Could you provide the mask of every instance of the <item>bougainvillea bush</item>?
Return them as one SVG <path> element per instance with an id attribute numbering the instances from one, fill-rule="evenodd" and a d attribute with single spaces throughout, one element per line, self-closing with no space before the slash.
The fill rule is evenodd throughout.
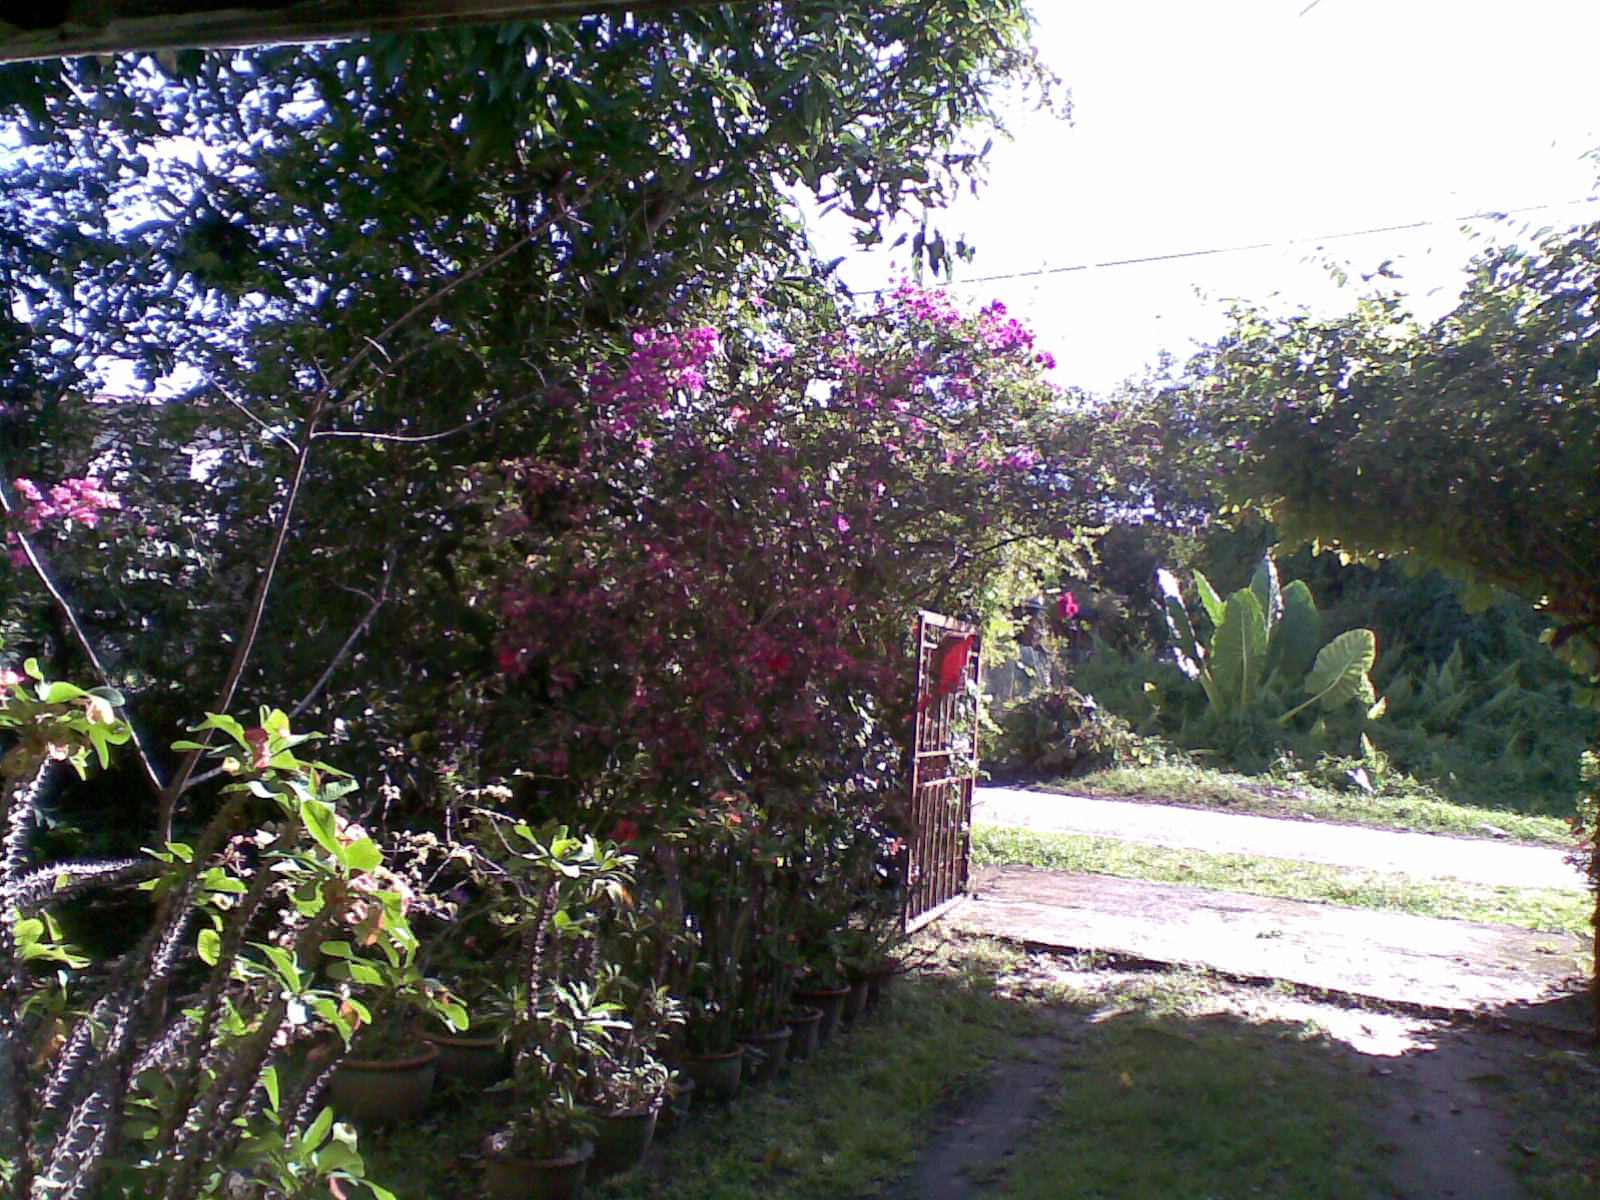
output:
<path id="1" fill-rule="evenodd" d="M 851 325 L 779 330 L 755 320 L 726 330 L 641 331 L 627 360 L 596 367 L 571 403 L 584 434 L 570 459 L 514 458 L 485 473 L 481 484 L 502 503 L 495 534 L 516 548 L 515 561 L 484 598 L 498 613 L 506 724 L 498 742 L 503 761 L 524 764 L 535 787 L 553 802 L 595 803 L 605 781 L 625 780 L 618 816 L 637 817 L 628 805 L 692 798 L 720 785 L 757 790 L 766 801 L 830 789 L 879 794 L 898 772 L 897 725 L 911 710 L 903 639 L 918 605 L 974 612 L 996 562 L 1040 540 L 1072 537 L 1094 508 L 1075 472 L 1086 432 L 1061 406 L 1030 332 L 996 305 L 967 314 L 942 295 L 905 286 Z"/>

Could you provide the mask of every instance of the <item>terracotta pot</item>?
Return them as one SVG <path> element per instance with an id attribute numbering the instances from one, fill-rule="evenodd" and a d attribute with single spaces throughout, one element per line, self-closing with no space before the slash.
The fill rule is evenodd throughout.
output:
<path id="1" fill-rule="evenodd" d="M 334 1108 L 339 1115 L 358 1123 L 378 1123 L 402 1120 L 418 1114 L 426 1107 L 435 1077 L 435 1063 L 440 1051 L 431 1044 L 424 1044 L 423 1049 L 409 1058 L 388 1061 L 345 1058 L 335 1069 L 330 1080 L 330 1090 Z"/>
<path id="2" fill-rule="evenodd" d="M 755 1084 L 765 1083 L 777 1077 L 785 1064 L 787 1049 L 792 1039 L 792 1032 L 788 1025 L 774 1030 L 746 1035 L 740 1039 L 741 1043 L 756 1053 L 745 1058 L 744 1077 L 746 1081 Z"/>
<path id="3" fill-rule="evenodd" d="M 728 1101 L 737 1092 L 741 1079 L 744 1048 L 737 1045 L 731 1052 L 703 1055 L 691 1054 L 686 1056 L 684 1071 L 696 1082 L 696 1096 L 705 1101 Z"/>
<path id="4" fill-rule="evenodd" d="M 792 995 L 797 1004 L 822 1009 L 823 1017 L 818 1036 L 818 1045 L 825 1045 L 838 1031 L 841 1023 L 844 1005 L 851 990 L 846 986 L 834 988 L 798 988 Z"/>
<path id="5" fill-rule="evenodd" d="M 437 1080 L 451 1080 L 473 1087 L 488 1087 L 506 1076 L 507 1054 L 503 1040 L 498 1036 L 477 1036 L 436 1033 L 419 1029 L 419 1036 L 439 1049 L 435 1066 Z"/>
<path id="6" fill-rule="evenodd" d="M 661 1104 L 660 1099 L 652 1105 L 623 1112 L 595 1114 L 595 1151 L 590 1170 L 596 1174 L 612 1174 L 632 1169 L 642 1162 L 651 1144 L 657 1127 Z"/>
<path id="7" fill-rule="evenodd" d="M 818 1047 L 821 1022 L 825 1019 L 822 1010 L 814 1007 L 804 1007 L 790 1018 L 789 1025 L 792 1036 L 787 1048 L 787 1056 L 790 1061 L 799 1061 L 809 1059 Z"/>
<path id="8" fill-rule="evenodd" d="M 580 1195 L 595 1148 L 594 1143 L 585 1143 L 567 1155 L 545 1158 L 524 1158 L 491 1151 L 484 1158 L 486 1192 L 491 1200 L 575 1200 Z"/>

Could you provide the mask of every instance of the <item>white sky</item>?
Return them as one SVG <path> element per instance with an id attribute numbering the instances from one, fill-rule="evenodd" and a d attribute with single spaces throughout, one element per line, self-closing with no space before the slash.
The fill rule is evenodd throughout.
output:
<path id="1" fill-rule="evenodd" d="M 1461 282 L 1461 268 L 1484 236 L 1512 237 L 1518 229 L 1600 218 L 1597 204 L 1522 214 L 1505 226 L 1480 220 L 1469 238 L 1453 217 L 1595 197 L 1597 168 L 1585 155 L 1600 145 L 1600 5 L 1590 0 L 1320 0 L 1302 16 L 1309 0 L 1034 0 L 1040 54 L 1073 93 L 1072 124 L 1029 113 L 1012 119 L 1015 141 L 995 146 L 989 187 L 951 212 L 941 227 L 976 244 L 979 256 L 957 270 L 963 278 L 1256 243 L 1310 239 L 1282 248 L 955 287 L 975 300 L 1001 299 L 1032 322 L 1060 361 L 1057 382 L 1102 389 L 1137 371 L 1163 347 L 1179 353 L 1221 332 L 1227 297 L 1342 311 L 1355 297 L 1332 289 L 1321 261 L 1331 257 L 1362 273 L 1392 258 L 1419 310 L 1431 315 L 1446 308 Z M 905 252 L 862 254 L 826 226 L 820 238 L 828 255 L 848 254 L 841 273 L 857 289 L 879 288 L 903 272 Z M 1316 242 L 1329 234 L 1442 218 L 1446 223 L 1423 230 Z"/>

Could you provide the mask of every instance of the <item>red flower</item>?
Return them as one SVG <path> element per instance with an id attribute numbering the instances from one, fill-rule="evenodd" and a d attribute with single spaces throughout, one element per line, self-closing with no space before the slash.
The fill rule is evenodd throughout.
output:
<path id="1" fill-rule="evenodd" d="M 245 731 L 244 738 L 253 751 L 251 770 L 264 771 L 270 768 L 272 757 L 269 744 L 270 736 L 267 730 L 258 727 Z"/>
<path id="2" fill-rule="evenodd" d="M 770 656 L 767 662 L 768 669 L 775 675 L 784 673 L 792 666 L 793 660 L 788 654 L 780 651 Z"/>
<path id="3" fill-rule="evenodd" d="M 611 840 L 618 843 L 630 842 L 636 840 L 641 834 L 640 826 L 634 821 L 625 817 L 617 820 L 610 834 Z"/>

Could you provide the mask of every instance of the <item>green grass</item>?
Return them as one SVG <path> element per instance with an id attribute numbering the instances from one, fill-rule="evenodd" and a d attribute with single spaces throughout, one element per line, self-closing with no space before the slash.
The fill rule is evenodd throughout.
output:
<path id="1" fill-rule="evenodd" d="M 1515 841 L 1566 847 L 1574 844 L 1571 829 L 1566 819 L 1455 804 L 1424 792 L 1374 795 L 1331 791 L 1299 783 L 1289 783 L 1186 765 L 1110 769 L 1076 778 L 1049 781 L 1035 785 L 1048 790 L 1088 796 L 1174 804 L 1189 807 L 1274 816 L 1308 814 L 1320 820 L 1379 828 L 1408 830 L 1494 839 L 1497 829 Z"/>
<path id="2" fill-rule="evenodd" d="M 1099 1023 L 1068 1061 L 1044 1126 L 998 1179 L 1004 1195 L 1028 1200 L 1207 1200 L 1214 1197 L 1282 1197 L 1286 1200 L 1339 1200 L 1382 1193 L 1372 1139 L 1363 1118 L 1372 1091 L 1357 1055 L 1290 1024 L 1255 1025 L 1227 1015 L 1180 1021 L 1137 1014 Z"/>
<path id="3" fill-rule="evenodd" d="M 973 829 L 973 863 L 980 865 L 1026 864 L 1054 870 L 1096 873 L 1352 907 L 1399 911 L 1418 915 L 1500 923 L 1530 929 L 1585 933 L 1590 918 L 1589 897 L 1583 892 L 1491 886 L 1454 881 L 1435 881 L 1265 857 L 1210 853 L 1121 842 L 1115 839 L 982 826 Z"/>
<path id="4" fill-rule="evenodd" d="M 1195 970 L 1133 972 L 1099 967 L 1093 956 L 1039 956 L 1001 942 L 921 935 L 921 966 L 887 1013 L 879 1013 L 772 1087 L 745 1091 L 730 1105 L 703 1109 L 659 1146 L 643 1170 L 586 1189 L 591 1200 L 866 1200 L 884 1196 L 932 1143 L 960 1144 L 964 1101 L 1006 1095 L 1004 1067 L 993 1090 L 984 1085 L 997 1065 L 1054 1038 L 1058 1074 L 1050 1104 L 1030 1126 L 1018 1117 L 1016 1140 L 1004 1152 L 961 1172 L 986 1195 L 1024 1200 L 1197 1200 L 1254 1196 L 1309 1200 L 1387 1195 L 1385 1137 L 1368 1119 L 1390 1086 L 1372 1058 L 1328 1038 L 1313 1013 L 1288 1017 L 1275 989 L 1232 984 Z M 1592 1058 L 1528 1045 L 1526 1070 L 1506 1068 L 1507 1106 L 1520 1121 L 1510 1153 L 1529 1195 L 1540 1200 L 1585 1200 L 1594 1193 L 1593 1125 L 1600 1099 Z M 449 1094 L 421 1121 L 360 1139 L 372 1177 L 393 1187 L 402 1200 L 476 1197 L 482 1137 L 503 1119 L 505 1100 L 497 1094 Z"/>
<path id="5" fill-rule="evenodd" d="M 1579 1051 L 1530 1046 L 1521 1065 L 1504 1078 L 1503 1091 L 1519 1099 L 1512 1107 L 1514 1132 L 1512 1166 L 1529 1195 L 1540 1200 L 1591 1200 L 1600 1193 L 1600 1151 L 1594 1131 L 1600 1127 L 1600 1060 Z"/>
<path id="6" fill-rule="evenodd" d="M 644 1169 L 584 1189 L 593 1200 L 836 1200 L 876 1195 L 914 1159 L 939 1109 L 985 1074 L 996 1059 L 1013 1053 L 1015 1037 L 1038 1026 L 1033 1007 L 994 994 L 995 975 L 1010 959 L 996 949 L 993 961 L 961 962 L 935 976 L 906 979 L 891 1008 L 822 1050 L 813 1062 L 793 1065 L 781 1081 L 758 1090 L 746 1088 L 730 1106 L 700 1110 L 687 1127 L 666 1140 Z M 363 1134 L 361 1144 L 371 1178 L 392 1188 L 402 1200 L 477 1195 L 478 1157 L 484 1137 L 503 1119 L 505 1099 L 492 1093 L 447 1096 L 421 1121 L 400 1130 Z"/>

